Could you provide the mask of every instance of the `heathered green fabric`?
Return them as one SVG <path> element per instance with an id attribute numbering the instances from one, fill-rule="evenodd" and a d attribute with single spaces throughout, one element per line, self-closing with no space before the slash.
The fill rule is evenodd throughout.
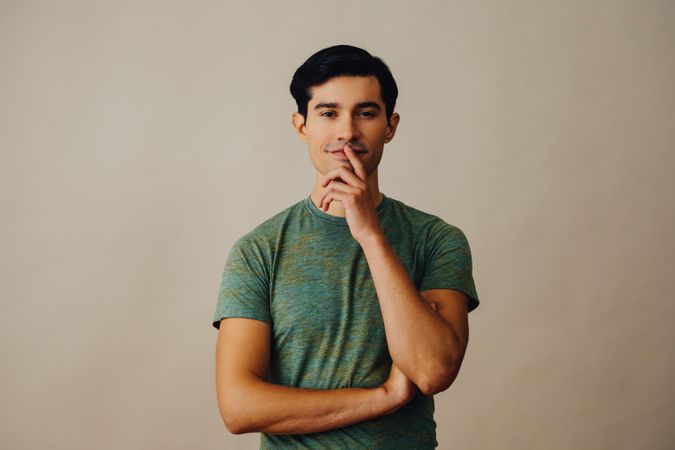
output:
<path id="1" fill-rule="evenodd" d="M 262 223 L 236 241 L 229 253 L 223 274 L 213 324 L 218 329 L 222 318 L 239 317 L 261 320 L 272 325 L 272 341 L 269 382 L 290 387 L 333 389 L 352 387 L 378 387 L 387 379 L 391 365 L 380 307 L 366 258 L 360 245 L 352 237 L 345 218 L 332 216 L 318 209 L 308 196 Z M 433 215 L 421 211 L 384 195 L 376 209 L 383 231 L 419 291 L 438 288 L 456 289 L 470 296 L 469 311 L 475 309 L 479 303 L 472 275 L 472 259 L 467 239 L 460 229 Z M 362 449 L 433 449 L 437 447 L 433 397 L 418 392 L 417 396 L 394 413 L 338 429 L 303 435 L 283 435 L 261 434 L 260 448 Z"/>

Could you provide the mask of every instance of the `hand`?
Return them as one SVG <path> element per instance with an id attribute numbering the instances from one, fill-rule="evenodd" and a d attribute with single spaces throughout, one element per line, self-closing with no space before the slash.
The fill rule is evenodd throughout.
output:
<path id="1" fill-rule="evenodd" d="M 326 188 L 321 195 L 318 207 L 323 211 L 327 211 L 331 201 L 335 200 L 342 202 L 345 210 L 346 219 L 352 235 L 359 242 L 378 234 L 383 234 L 376 211 L 376 207 L 367 182 L 367 174 L 362 162 L 347 142 L 344 147 L 344 151 L 352 165 L 353 171 L 343 166 L 336 168 L 326 174 L 322 186 Z"/>
<path id="2" fill-rule="evenodd" d="M 417 394 L 417 386 L 408 379 L 392 361 L 392 364 L 389 377 L 382 386 L 389 395 L 391 395 L 392 401 L 399 407 L 404 405 L 410 401 Z"/>

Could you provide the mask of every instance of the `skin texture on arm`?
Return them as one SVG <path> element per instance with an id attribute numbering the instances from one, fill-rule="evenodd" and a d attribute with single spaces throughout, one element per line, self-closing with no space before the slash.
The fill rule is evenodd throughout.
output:
<path id="1" fill-rule="evenodd" d="M 438 389 L 437 393 L 446 389 L 453 383 L 457 376 L 464 358 L 469 338 L 468 307 L 468 298 L 466 294 L 457 290 L 447 289 L 433 289 L 420 292 L 420 295 L 428 302 L 433 309 L 451 328 L 459 342 L 458 346 L 460 353 L 455 359 L 455 363 L 446 377 L 445 382 Z"/>
<path id="2" fill-rule="evenodd" d="M 327 202 L 340 201 L 345 209 L 345 216 L 353 237 L 358 241 L 364 251 L 380 303 L 387 341 L 392 359 L 405 375 L 415 383 L 425 395 L 433 395 L 448 388 L 456 376 L 462 361 L 468 336 L 467 297 L 461 292 L 449 289 L 435 290 L 434 296 L 445 305 L 436 315 L 429 303 L 417 290 L 396 253 L 388 241 L 380 225 L 370 188 L 366 182 L 367 176 L 364 165 L 348 144 L 343 150 L 351 163 L 353 171 L 341 166 L 327 173 L 321 186 L 325 187 L 318 205 L 324 210 Z"/>
<path id="3" fill-rule="evenodd" d="M 383 235 L 362 242 L 380 303 L 389 347 L 392 358 L 405 374 L 427 395 L 434 395 L 448 388 L 456 376 L 464 356 L 468 335 L 467 299 L 462 292 L 443 288 L 443 308 L 436 315 L 431 308 L 428 301 L 418 292 L 396 254 Z M 439 306 L 439 298 L 435 302 Z"/>
<path id="4" fill-rule="evenodd" d="M 270 434 L 306 434 L 339 428 L 393 412 L 409 401 L 414 395 L 414 385 L 393 366 L 390 377 L 384 385 L 377 388 L 350 388 L 326 390 L 285 387 L 267 382 L 269 364 L 271 332 L 269 324 L 254 319 L 238 318 L 226 318 L 221 321 L 216 348 L 216 386 L 219 410 L 226 426 L 231 433 L 238 434 L 253 432 L 264 432 Z"/>

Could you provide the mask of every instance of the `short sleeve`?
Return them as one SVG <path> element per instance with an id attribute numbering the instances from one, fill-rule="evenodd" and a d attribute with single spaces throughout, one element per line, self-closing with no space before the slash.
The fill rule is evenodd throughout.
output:
<path id="1" fill-rule="evenodd" d="M 431 225 L 424 244 L 424 250 L 423 273 L 419 290 L 423 291 L 431 289 L 452 289 L 464 292 L 469 297 L 468 312 L 478 307 L 479 303 L 472 272 L 472 257 L 468 241 L 464 233 L 457 227 L 449 224 L 439 218 L 436 223 Z"/>
<path id="2" fill-rule="evenodd" d="M 233 246 L 229 252 L 222 276 L 218 295 L 216 311 L 213 320 L 213 326 L 219 330 L 221 319 L 228 317 L 253 318 L 271 324 L 271 320 L 269 296 L 269 281 L 268 272 L 266 268 L 264 248 L 250 239 L 241 237 Z"/>

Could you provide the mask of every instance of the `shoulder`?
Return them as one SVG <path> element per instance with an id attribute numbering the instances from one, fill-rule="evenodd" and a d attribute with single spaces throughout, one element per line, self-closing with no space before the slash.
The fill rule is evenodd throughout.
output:
<path id="1" fill-rule="evenodd" d="M 272 216 L 257 224 L 247 232 L 237 238 L 234 243 L 232 249 L 244 252 L 258 251 L 255 253 L 267 253 L 275 248 L 286 223 L 300 212 L 302 207 L 302 201 L 299 201 L 284 209 L 273 214 Z"/>
<path id="2" fill-rule="evenodd" d="M 399 200 L 390 197 L 392 213 L 396 216 L 397 220 L 407 222 L 419 237 L 430 238 L 442 236 L 462 239 L 466 238 L 462 230 L 457 226 L 449 222 L 437 215 L 409 205 Z"/>

